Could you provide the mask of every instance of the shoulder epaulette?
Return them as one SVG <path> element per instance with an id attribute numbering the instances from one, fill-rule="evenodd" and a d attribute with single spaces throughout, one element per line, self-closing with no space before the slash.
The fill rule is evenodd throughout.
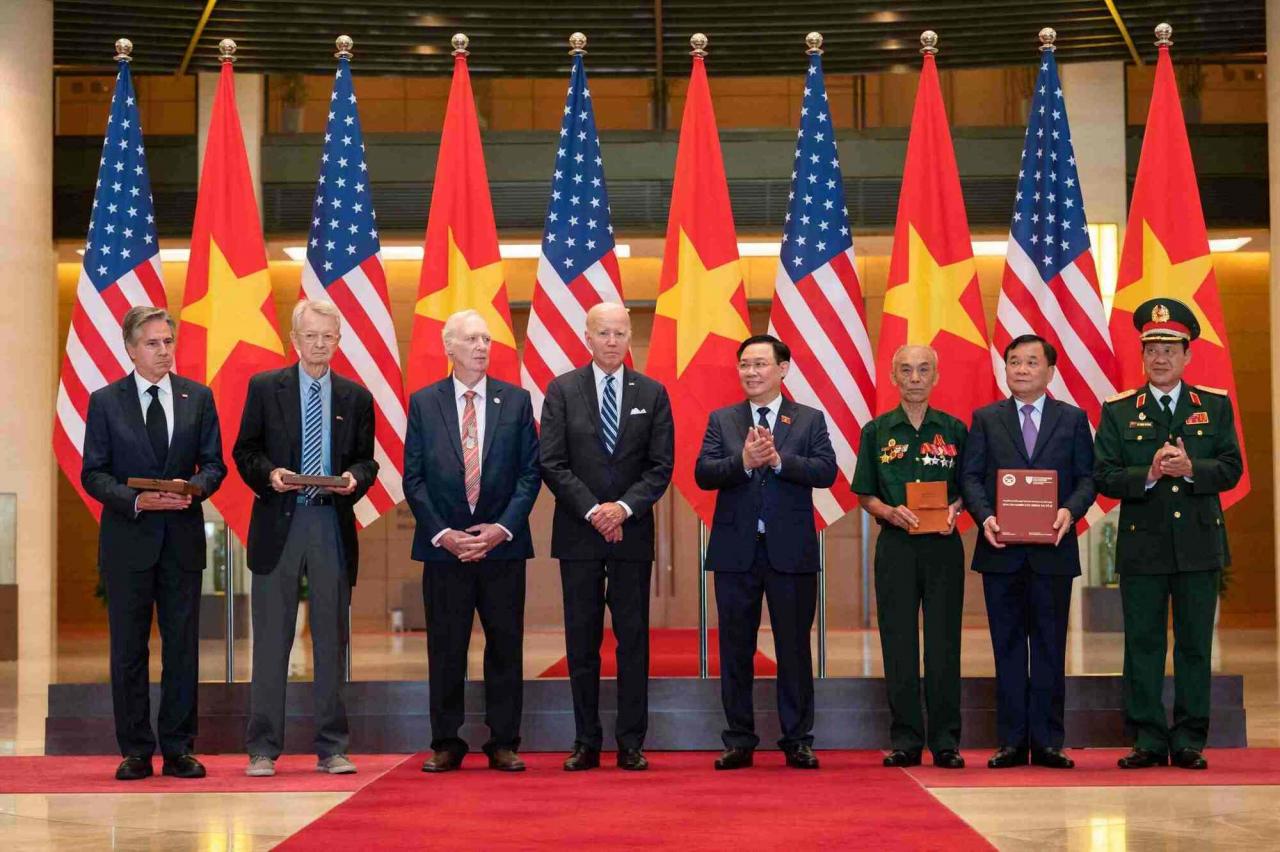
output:
<path id="1" fill-rule="evenodd" d="M 1137 393 L 1137 389 L 1132 389 L 1113 395 L 1105 400 L 1106 403 L 1110 403 L 1120 401 L 1129 398 Z"/>
<path id="2" fill-rule="evenodd" d="M 1194 387 L 1200 391 L 1222 396 L 1228 396 L 1229 394 L 1226 389 L 1198 385 Z"/>

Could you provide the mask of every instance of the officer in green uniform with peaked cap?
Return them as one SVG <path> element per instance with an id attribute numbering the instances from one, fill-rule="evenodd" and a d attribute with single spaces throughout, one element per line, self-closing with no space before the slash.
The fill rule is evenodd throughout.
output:
<path id="1" fill-rule="evenodd" d="M 929 406 L 928 399 L 939 378 L 936 352 L 929 346 L 907 345 L 894 353 L 890 379 L 900 392 L 900 405 L 868 423 L 862 430 L 852 490 L 859 495 L 861 505 L 879 524 L 874 570 L 879 628 L 891 717 L 891 750 L 883 764 L 898 767 L 920 765 L 923 747 L 929 746 L 935 767 L 954 769 L 965 767 L 959 748 L 961 728 L 960 695 L 961 691 L 960 652 L 965 571 L 962 542 L 954 527 L 961 503 L 957 472 L 968 429 L 959 419 Z M 948 532 L 911 534 L 919 519 L 906 505 L 906 482 L 939 481 L 947 483 Z M 928 715 L 927 734 L 921 708 L 918 634 L 922 607 L 925 651 L 924 697 Z"/>
<path id="2" fill-rule="evenodd" d="M 1140 334 L 1147 385 L 1114 396 L 1105 403 L 1096 437 L 1095 476 L 1098 492 L 1121 501 L 1116 561 L 1122 595 L 1125 632 L 1124 678 L 1126 720 L 1136 737 L 1132 751 L 1118 761 L 1121 768 L 1135 769 L 1172 763 L 1185 769 L 1203 769 L 1210 710 L 1210 666 L 1214 617 L 1222 569 L 1231 563 L 1219 494 L 1237 485 L 1243 468 L 1231 401 L 1224 390 L 1187 384 L 1181 377 L 1191 358 L 1190 344 L 1201 331 L 1190 307 L 1172 298 L 1154 298 L 1136 308 L 1132 319 Z M 1168 614 L 1172 601 L 1175 693 L 1172 728 L 1168 724 L 1162 697 Z"/>

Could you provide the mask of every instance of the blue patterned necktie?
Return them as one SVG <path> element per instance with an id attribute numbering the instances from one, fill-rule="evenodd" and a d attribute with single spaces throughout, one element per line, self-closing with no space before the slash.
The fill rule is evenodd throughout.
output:
<path id="1" fill-rule="evenodd" d="M 618 412 L 614 382 L 614 376 L 606 375 L 604 382 L 604 388 L 602 400 L 601 414 L 602 436 L 604 448 L 607 454 L 612 454 L 617 440 L 617 430 Z"/>
<path id="2" fill-rule="evenodd" d="M 767 492 L 762 492 L 762 500 L 757 525 L 757 532 L 764 532 L 766 527 L 766 518 L 768 513 L 764 497 Z M 770 411 L 767 407 L 763 407 L 758 410 L 758 426 L 767 431 L 770 429 L 768 416 Z M 763 466 L 753 471 L 762 487 L 765 483 L 769 468 Z"/>
<path id="3" fill-rule="evenodd" d="M 322 405 L 319 381 L 311 381 L 306 404 L 303 434 L 303 457 L 302 474 L 307 475 L 323 475 L 322 412 Z M 303 489 L 303 496 L 309 499 L 314 498 L 320 491 L 315 486 Z"/>

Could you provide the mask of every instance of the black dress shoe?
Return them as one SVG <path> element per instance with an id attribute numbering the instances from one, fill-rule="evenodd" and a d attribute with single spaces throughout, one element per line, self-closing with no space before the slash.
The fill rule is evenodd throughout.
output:
<path id="1" fill-rule="evenodd" d="M 564 762 L 563 767 L 564 771 L 582 771 L 597 768 L 600 762 L 600 751 L 576 743 L 572 753 Z"/>
<path id="2" fill-rule="evenodd" d="M 1178 768 L 1196 770 L 1203 770 L 1208 768 L 1207 760 L 1203 756 L 1201 752 L 1191 748 L 1183 748 L 1173 753 L 1172 758 L 1172 764 Z"/>
<path id="3" fill-rule="evenodd" d="M 117 768 L 115 775 L 116 780 L 125 781 L 140 780 L 153 775 L 151 759 L 138 756 L 129 756 L 124 758 Z"/>
<path id="4" fill-rule="evenodd" d="M 933 759 L 933 764 L 936 768 L 949 769 L 963 769 L 965 766 L 965 761 L 958 751 L 954 749 L 945 749 L 934 754 Z M 919 757 L 917 754 L 917 763 L 919 763 Z"/>
<path id="5" fill-rule="evenodd" d="M 526 765 L 513 749 L 497 748 L 489 756 L 489 769 L 507 772 L 522 772 L 526 770 Z"/>
<path id="6" fill-rule="evenodd" d="M 1030 761 L 1032 765 L 1056 769 L 1070 769 L 1075 767 L 1074 761 L 1061 749 L 1054 748 L 1032 750 Z"/>
<path id="7" fill-rule="evenodd" d="M 988 769 L 1001 769 L 1028 765 L 1028 751 L 1024 748 L 1001 746 L 988 761 Z"/>
<path id="8" fill-rule="evenodd" d="M 753 749 L 742 747 L 730 747 L 725 750 L 720 757 L 716 759 L 714 766 L 716 770 L 732 770 L 751 767 L 753 763 Z"/>
<path id="9" fill-rule="evenodd" d="M 786 765 L 791 768 L 815 770 L 819 768 L 819 761 L 810 746 L 802 744 L 786 750 Z"/>
<path id="10" fill-rule="evenodd" d="M 617 766 L 621 769 L 631 771 L 643 771 L 648 769 L 648 762 L 641 749 L 619 749 L 617 753 Z"/>
<path id="11" fill-rule="evenodd" d="M 206 774 L 205 768 L 191 753 L 177 756 L 164 758 L 162 775 L 188 779 L 204 778 Z"/>
<path id="12" fill-rule="evenodd" d="M 895 749 L 883 758 L 883 765 L 886 767 L 899 767 L 901 768 L 912 767 L 921 765 L 921 751 L 908 751 L 900 749 Z"/>
<path id="13" fill-rule="evenodd" d="M 1168 765 L 1168 759 L 1166 755 L 1146 750 L 1135 746 L 1131 752 L 1117 761 L 1118 767 L 1122 769 L 1142 769 Z"/>
<path id="14" fill-rule="evenodd" d="M 433 756 L 425 761 L 422 767 L 422 772 L 435 773 L 459 770 L 464 755 L 449 750 L 434 751 Z"/>

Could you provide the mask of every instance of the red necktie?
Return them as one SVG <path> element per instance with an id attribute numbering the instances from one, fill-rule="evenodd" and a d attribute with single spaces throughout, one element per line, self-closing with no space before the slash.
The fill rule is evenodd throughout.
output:
<path id="1" fill-rule="evenodd" d="M 461 427 L 463 447 L 466 498 L 469 505 L 473 507 L 478 504 L 481 474 L 480 469 L 480 453 L 477 422 L 474 400 L 477 394 L 471 389 L 464 393 L 465 402 Z"/>

